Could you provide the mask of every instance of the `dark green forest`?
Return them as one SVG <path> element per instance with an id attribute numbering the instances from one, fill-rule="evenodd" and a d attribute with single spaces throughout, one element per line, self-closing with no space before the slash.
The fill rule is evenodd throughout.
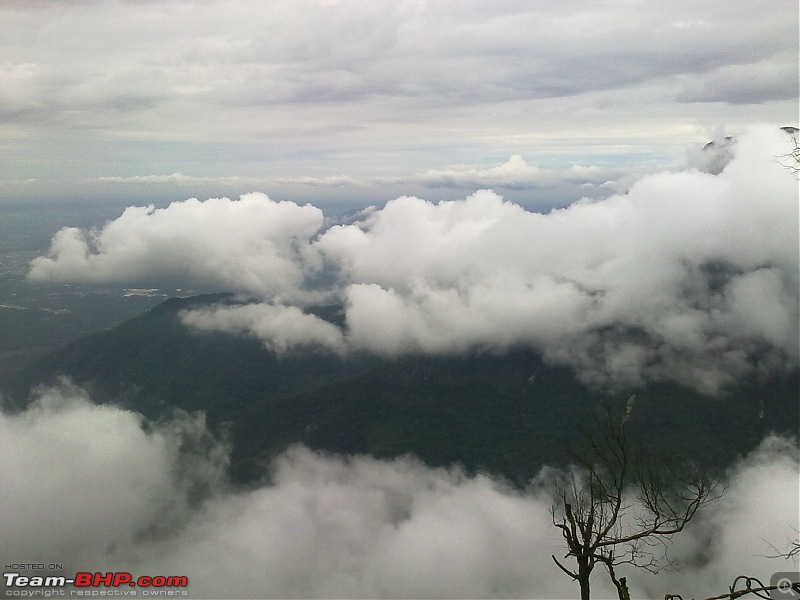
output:
<path id="1" fill-rule="evenodd" d="M 220 294 L 164 301 L 145 313 L 111 329 L 80 338 L 9 377 L 4 385 L 6 408 L 20 410 L 32 399 L 31 389 L 40 384 L 55 384 L 62 375 L 88 390 L 95 402 L 113 402 L 140 412 L 150 420 L 169 419 L 176 410 L 203 412 L 212 431 L 231 445 L 230 475 L 239 484 L 255 483 L 265 476 L 268 460 L 296 442 L 327 453 L 362 453 L 384 458 L 412 454 L 431 466 L 461 465 L 468 473 L 487 472 L 523 487 L 545 465 L 562 466 L 570 461 L 570 449 L 590 423 L 591 410 L 606 403 L 623 411 L 631 394 L 635 395 L 628 431 L 653 454 L 703 462 L 704 466 L 721 469 L 753 449 L 770 432 L 797 433 L 799 420 L 797 371 L 772 380 L 743 384 L 715 398 L 670 383 L 631 390 L 602 391 L 583 384 L 570 369 L 548 365 L 531 349 L 519 348 L 503 353 L 479 352 L 443 357 L 412 355 L 390 360 L 367 355 L 342 357 L 312 349 L 277 355 L 252 338 L 194 331 L 178 322 L 178 311 L 234 299 Z M 340 318 L 338 307 L 320 307 L 315 314 L 334 322 Z"/>

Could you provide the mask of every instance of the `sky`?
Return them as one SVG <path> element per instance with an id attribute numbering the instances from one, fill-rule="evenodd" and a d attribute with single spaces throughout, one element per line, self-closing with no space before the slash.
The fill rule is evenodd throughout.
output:
<path id="1" fill-rule="evenodd" d="M 798 125 L 798 14 L 793 0 L 714 0 L 661 3 L 632 0 L 576 0 L 565 4 L 540 0 L 363 2 L 324 0 L 263 2 L 79 0 L 62 2 L 7 0 L 0 5 L 0 201 L 99 199 L 162 203 L 192 197 L 205 198 L 261 191 L 278 200 L 313 201 L 327 210 L 379 204 L 407 193 L 433 200 L 454 199 L 486 186 L 532 208 L 567 204 L 583 196 L 598 198 L 626 185 L 631 176 L 683 164 L 687 150 L 725 132 L 736 134 L 749 122 Z"/>

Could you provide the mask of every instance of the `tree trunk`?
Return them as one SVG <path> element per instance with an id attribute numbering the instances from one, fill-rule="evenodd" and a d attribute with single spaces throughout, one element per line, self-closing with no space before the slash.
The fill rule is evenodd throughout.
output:
<path id="1" fill-rule="evenodd" d="M 585 577 L 581 577 L 579 581 L 580 585 L 581 596 L 581 600 L 590 600 L 590 584 L 588 575 Z"/>
<path id="2" fill-rule="evenodd" d="M 621 600 L 631 600 L 629 591 L 627 586 L 626 577 L 621 577 L 619 581 L 618 591 Z"/>
<path id="3" fill-rule="evenodd" d="M 581 600 L 590 600 L 590 576 L 592 568 L 589 563 L 588 558 L 582 557 L 578 557 L 578 579 L 580 586 L 581 596 Z"/>

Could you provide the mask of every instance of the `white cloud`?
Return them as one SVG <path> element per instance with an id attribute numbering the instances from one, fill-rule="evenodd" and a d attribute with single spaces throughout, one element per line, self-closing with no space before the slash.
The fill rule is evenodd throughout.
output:
<path id="1" fill-rule="evenodd" d="M 276 178 L 270 181 L 277 185 L 299 185 L 315 187 L 352 187 L 359 188 L 366 187 L 367 184 L 346 175 L 332 175 L 334 176 L 317 177 L 307 176 L 296 178 Z"/>
<path id="2" fill-rule="evenodd" d="M 367 217 L 363 224 L 331 228 L 316 245 L 341 266 L 349 285 L 346 289 L 348 334 L 353 343 L 390 354 L 405 351 L 457 352 L 471 346 L 506 347 L 518 341 L 540 347 L 550 359 L 578 366 L 585 376 L 635 383 L 644 378 L 681 379 L 709 392 L 750 370 L 747 360 L 767 347 L 792 366 L 797 363 L 797 326 L 796 181 L 774 159 L 785 151 L 787 141 L 777 129 L 755 129 L 736 143 L 734 160 L 717 176 L 692 170 L 644 176 L 627 193 L 594 203 L 584 202 L 544 215 L 527 212 L 486 190 L 459 202 L 433 204 L 414 198 L 399 198 Z M 766 356 L 764 366 L 777 357 Z"/>
<path id="3" fill-rule="evenodd" d="M 13 495 L 4 493 L 0 499 L 0 536 L 4 541 L 4 557 L 10 560 L 10 550 L 17 556 L 45 562 L 98 561 L 106 550 L 112 555 L 115 548 L 133 545 L 140 539 L 165 535 L 180 526 L 192 502 L 188 489 L 215 489 L 224 483 L 223 470 L 227 460 L 224 448 L 207 445 L 208 438 L 203 418 L 185 416 L 176 421 L 144 430 L 144 419 L 138 414 L 113 407 L 93 405 L 85 392 L 64 383 L 62 388 L 40 390 L 37 400 L 21 414 L 0 417 L 0 427 L 3 451 L 0 455 L 0 479 L 6 489 L 14 489 Z M 200 460 L 195 452 L 204 445 L 210 451 Z"/>
<path id="4" fill-rule="evenodd" d="M 456 287 L 438 288 L 428 284 L 415 285 L 407 294 L 392 288 L 386 289 L 376 284 L 354 284 L 347 288 L 347 312 L 348 340 L 352 345 L 389 356 L 420 351 L 427 353 L 442 354 L 462 351 L 472 347 L 502 349 L 524 342 L 534 342 L 543 346 L 572 333 L 578 333 L 580 327 L 552 319 L 554 314 L 578 314 L 588 311 L 590 302 L 572 283 L 560 283 L 548 277 L 526 282 L 513 278 L 506 279 L 499 277 L 462 289 Z"/>
<path id="5" fill-rule="evenodd" d="M 429 187 L 441 187 L 474 189 L 487 188 L 502 188 L 516 190 L 555 186 L 566 183 L 590 183 L 601 184 L 622 174 L 619 169 L 610 169 L 591 166 L 574 165 L 567 169 L 560 170 L 540 168 L 529 164 L 519 155 L 513 155 L 505 162 L 494 167 L 484 168 L 462 165 L 440 170 L 431 170 L 406 177 L 397 177 L 389 179 L 377 179 L 383 183 L 403 184 L 416 183 Z"/>
<path id="6" fill-rule="evenodd" d="M 254 185 L 298 185 L 316 187 L 364 187 L 366 184 L 345 175 L 318 177 L 307 176 L 295 178 L 263 178 L 232 176 L 220 177 L 192 176 L 177 172 L 169 175 L 149 175 L 122 177 L 114 176 L 106 176 L 87 179 L 87 183 L 161 184 L 170 183 L 182 186 L 196 186 L 212 184 L 217 185 L 237 186 Z"/>
<path id="7" fill-rule="evenodd" d="M 65 562 L 71 571 L 128 571 L 135 575 L 171 574 L 188 576 L 192 597 L 407 597 L 512 597 L 553 598 L 574 596 L 578 588 L 553 564 L 550 554 L 562 552 L 559 534 L 552 525 L 547 487 L 519 493 L 485 476 L 467 477 L 457 470 L 431 469 L 408 457 L 385 462 L 366 457 L 321 456 L 303 448 L 292 448 L 273 463 L 269 482 L 248 490 L 227 489 L 219 476 L 224 460 L 224 449 L 211 443 L 198 418 L 183 417 L 167 425 L 146 428 L 139 416 L 113 406 L 93 406 L 82 391 L 70 388 L 40 391 L 40 399 L 23 413 L 0 416 L 0 475 L 5 491 L 0 497 L 0 532 L 6 549 L 14 548 L 13 560 Z M 774 437 L 730 473 L 728 490 L 722 502 L 707 508 L 668 548 L 681 571 L 654 576 L 621 566 L 635 597 L 662 597 L 666 592 L 708 596 L 725 591 L 735 575 L 746 572 L 767 579 L 772 573 L 795 565 L 763 557 L 796 536 L 798 468 L 796 446 Z M 598 598 L 615 594 L 603 575 L 591 583 Z"/>
<path id="8" fill-rule="evenodd" d="M 304 346 L 319 347 L 332 351 L 342 351 L 344 346 L 342 333 L 338 328 L 318 317 L 303 313 L 298 307 L 263 304 L 250 304 L 233 306 L 217 306 L 212 308 L 183 311 L 179 314 L 181 321 L 186 325 L 207 331 L 217 331 L 234 332 L 253 335 L 264 341 L 265 345 L 278 353 Z"/>
<path id="9" fill-rule="evenodd" d="M 314 339 L 326 347 L 364 349 L 388 355 L 410 352 L 453 353 L 475 348 L 502 349 L 521 343 L 539 348 L 550 361 L 573 366 L 589 381 L 633 386 L 646 380 L 678 380 L 710 393 L 738 378 L 797 365 L 798 283 L 796 180 L 775 158 L 787 153 L 790 139 L 776 127 L 754 127 L 727 146 L 717 174 L 690 169 L 644 175 L 627 192 L 598 201 L 584 201 L 544 214 L 530 212 L 485 189 L 462 200 L 436 203 L 405 196 L 326 229 L 320 210 L 251 194 L 236 202 L 225 199 L 176 203 L 163 210 L 131 208 L 97 233 L 63 229 L 53 241 L 50 257 L 34 259 L 30 275 L 34 279 L 136 281 L 156 277 L 193 281 L 257 295 L 268 304 L 298 304 L 339 298 L 346 306 L 346 328 L 338 334 L 315 318 L 274 306 L 229 310 L 195 319 L 193 325 L 252 332 L 275 349 Z"/>
<path id="10" fill-rule="evenodd" d="M 39 257 L 32 262 L 29 277 L 35 280 L 68 280 L 137 282 L 165 278 L 178 282 L 179 287 L 191 283 L 275 295 L 286 293 L 293 297 L 302 294 L 303 268 L 313 269 L 313 264 L 304 262 L 307 239 L 323 224 L 322 211 L 309 205 L 301 206 L 288 202 L 273 202 L 261 193 L 244 194 L 238 202 L 223 198 L 201 202 L 195 199 L 172 203 L 168 208 L 130 207 L 117 219 L 107 224 L 99 231 L 84 232 L 74 228 L 63 228 L 53 239 L 48 257 Z"/>
<path id="11" fill-rule="evenodd" d="M 257 180 L 244 178 L 236 176 L 228 177 L 203 177 L 191 176 L 178 172 L 168 175 L 151 175 L 124 177 L 108 176 L 94 178 L 89 182 L 114 183 L 141 184 L 156 183 L 173 183 L 179 185 L 193 185 L 213 183 L 218 184 L 226 184 L 245 185 Z"/>

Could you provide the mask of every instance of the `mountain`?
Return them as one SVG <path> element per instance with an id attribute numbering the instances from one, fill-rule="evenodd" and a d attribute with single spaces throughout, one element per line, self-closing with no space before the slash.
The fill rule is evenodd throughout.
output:
<path id="1" fill-rule="evenodd" d="M 561 465 L 569 460 L 568 447 L 580 439 L 580 429 L 588 426 L 590 409 L 609 402 L 623 410 L 631 390 L 611 394 L 585 386 L 569 369 L 547 365 L 531 348 L 517 348 L 501 354 L 477 352 L 456 356 L 435 357 L 414 355 L 390 360 L 362 354 L 345 358 L 313 349 L 277 355 L 252 338 L 194 331 L 180 324 L 177 315 L 180 310 L 236 301 L 232 295 L 220 294 L 187 298 L 173 298 L 112 329 L 86 336 L 52 353 L 8 379 L 3 386 L 7 404 L 16 411 L 27 405 L 31 386 L 54 383 L 63 374 L 88 390 L 96 402 L 115 402 L 155 419 L 168 418 L 177 409 L 205 412 L 211 430 L 228 437 L 232 445 L 231 476 L 241 484 L 263 477 L 265 462 L 291 444 L 302 443 L 322 451 L 392 457 L 412 453 L 431 466 L 447 466 L 458 462 L 469 472 L 485 471 L 524 485 L 544 464 Z M 722 467 L 753 449 L 769 431 L 797 433 L 800 414 L 798 407 L 798 372 L 770 381 L 743 385 L 716 399 L 679 386 L 663 384 L 637 389 L 629 429 L 653 451 L 702 459 L 710 466 Z M 333 322 L 340 318 L 339 307 L 318 307 L 314 314 Z"/>

